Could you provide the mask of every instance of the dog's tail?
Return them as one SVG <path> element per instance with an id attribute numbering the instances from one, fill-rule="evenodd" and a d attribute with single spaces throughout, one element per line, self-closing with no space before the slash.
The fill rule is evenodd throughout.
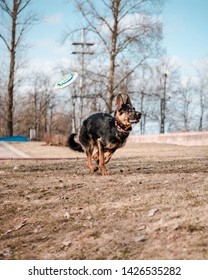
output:
<path id="1" fill-rule="evenodd" d="M 68 138 L 67 143 L 69 147 L 70 148 L 75 151 L 81 152 L 85 152 L 84 151 L 82 147 L 79 143 L 74 140 L 74 137 L 78 135 L 74 133 L 72 133 Z"/>

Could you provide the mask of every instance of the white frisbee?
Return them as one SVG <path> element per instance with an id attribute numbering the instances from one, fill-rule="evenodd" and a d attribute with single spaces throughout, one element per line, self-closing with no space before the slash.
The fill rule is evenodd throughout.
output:
<path id="1" fill-rule="evenodd" d="M 66 75 L 59 81 L 55 84 L 55 88 L 58 89 L 64 88 L 68 86 L 74 82 L 78 77 L 78 73 L 76 72 L 72 72 Z"/>

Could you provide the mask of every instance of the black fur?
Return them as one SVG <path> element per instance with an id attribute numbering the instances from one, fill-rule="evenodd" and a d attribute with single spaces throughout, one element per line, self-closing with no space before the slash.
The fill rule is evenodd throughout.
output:
<path id="1" fill-rule="evenodd" d="M 127 96 L 126 102 L 124 102 L 122 96 L 118 94 L 117 98 L 116 109 L 114 117 L 108 114 L 104 113 L 97 113 L 90 116 L 84 121 L 80 130 L 79 136 L 79 140 L 80 144 L 75 141 L 76 134 L 71 134 L 68 139 L 68 144 L 71 149 L 81 152 L 85 151 L 87 158 L 87 165 L 92 172 L 96 171 L 98 167 L 92 164 L 92 159 L 94 159 L 101 171 L 103 175 L 108 175 L 105 165 L 111 158 L 111 157 L 116 150 L 117 149 L 125 145 L 127 139 L 132 129 L 132 124 L 139 122 L 141 117 L 141 113 L 137 112 L 131 104 L 129 96 Z M 99 150 L 93 154 L 95 147 Z"/>
<path id="2" fill-rule="evenodd" d="M 69 147 L 75 151 L 81 152 L 85 152 L 84 151 L 82 147 L 79 143 L 75 142 L 74 138 L 76 135 L 77 134 L 73 133 L 68 137 L 67 143 Z"/>
<path id="3" fill-rule="evenodd" d="M 93 141 L 93 145 L 97 145 L 97 139 L 99 139 L 100 137 L 102 146 L 105 150 L 105 148 L 108 144 L 109 143 L 115 145 L 117 149 L 118 148 L 123 145 L 123 144 L 127 138 L 131 130 L 127 131 L 127 133 L 123 133 L 119 131 L 118 130 L 115 124 L 115 118 L 108 114 L 104 113 L 96 113 L 87 118 L 83 123 L 82 127 L 81 127 L 79 139 L 80 143 L 85 146 L 88 146 L 90 141 Z"/>

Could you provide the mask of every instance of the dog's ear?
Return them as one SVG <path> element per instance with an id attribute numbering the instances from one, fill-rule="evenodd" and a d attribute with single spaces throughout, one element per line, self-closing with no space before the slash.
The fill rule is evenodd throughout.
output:
<path id="1" fill-rule="evenodd" d="M 117 109 L 121 108 L 124 103 L 123 96 L 122 98 L 121 94 L 118 94 L 116 98 L 116 109 Z"/>
<path id="2" fill-rule="evenodd" d="M 128 94 L 126 94 L 127 98 L 126 100 L 126 104 L 129 104 L 131 107 L 132 105 L 130 98 Z"/>

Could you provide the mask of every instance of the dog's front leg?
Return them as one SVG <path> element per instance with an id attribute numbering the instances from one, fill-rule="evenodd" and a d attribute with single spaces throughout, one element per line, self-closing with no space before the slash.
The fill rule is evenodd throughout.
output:
<path id="1" fill-rule="evenodd" d="M 102 175 L 109 175 L 109 174 L 105 166 L 105 162 L 104 153 L 103 147 L 102 147 L 100 139 L 98 139 L 97 144 L 98 144 L 99 160 L 99 167 L 101 171 Z"/>
<path id="2" fill-rule="evenodd" d="M 110 160 L 112 156 L 115 151 L 116 150 L 110 149 L 112 150 L 108 150 L 105 155 L 105 164 L 107 164 Z"/>

